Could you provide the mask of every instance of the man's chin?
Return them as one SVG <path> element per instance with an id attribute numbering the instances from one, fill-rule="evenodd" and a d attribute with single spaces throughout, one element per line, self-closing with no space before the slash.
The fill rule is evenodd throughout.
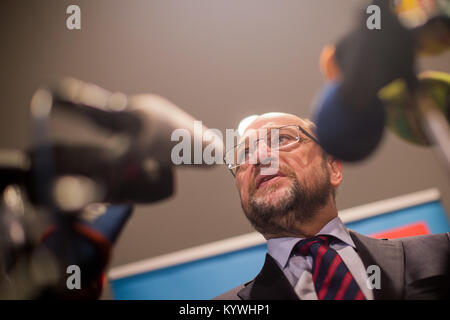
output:
<path id="1" fill-rule="evenodd" d="M 283 203 L 287 201 L 290 196 L 290 189 L 288 185 L 280 187 L 273 188 L 267 187 L 269 188 L 262 188 L 257 190 L 253 197 L 253 201 L 259 205 L 266 207 L 279 208 L 283 207 Z"/>

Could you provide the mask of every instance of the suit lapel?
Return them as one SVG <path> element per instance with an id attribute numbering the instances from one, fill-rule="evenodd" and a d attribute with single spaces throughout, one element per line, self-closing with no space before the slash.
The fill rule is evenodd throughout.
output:
<path id="1" fill-rule="evenodd" d="M 297 296 L 288 280 L 286 278 L 283 272 L 278 266 L 273 258 L 267 253 L 264 265 L 260 272 L 252 282 L 251 282 L 244 288 L 238 292 L 238 296 L 245 300 L 298 300 L 298 296 Z"/>
<path id="2" fill-rule="evenodd" d="M 381 273 L 381 289 L 373 289 L 374 297 L 375 300 L 384 299 L 402 299 L 404 287 L 404 256 L 402 243 L 398 241 L 390 241 L 371 238 L 349 230 L 351 236 L 356 246 L 357 252 L 366 268 L 371 265 L 376 265 L 380 267 Z"/>
<path id="3" fill-rule="evenodd" d="M 376 265 L 380 267 L 381 273 L 381 289 L 373 289 L 374 300 L 387 299 L 400 299 L 403 297 L 404 283 L 404 256 L 402 244 L 398 241 L 389 241 L 371 238 L 349 230 L 350 235 L 355 244 L 357 252 L 366 268 L 371 265 Z M 299 299 L 283 272 L 278 266 L 274 259 L 267 253 L 264 265 L 259 274 L 241 290 L 238 292 L 238 296 L 245 300 L 297 300 Z"/>

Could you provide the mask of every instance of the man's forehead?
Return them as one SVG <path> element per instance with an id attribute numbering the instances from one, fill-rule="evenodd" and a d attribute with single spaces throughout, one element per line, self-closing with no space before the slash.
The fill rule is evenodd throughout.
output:
<path id="1" fill-rule="evenodd" d="M 303 127 L 308 127 L 305 121 L 295 115 L 283 113 L 267 113 L 269 114 L 264 114 L 260 116 L 250 123 L 250 124 L 245 130 L 243 136 L 244 137 L 259 129 L 272 128 L 281 126 L 286 125 L 299 125 Z"/>

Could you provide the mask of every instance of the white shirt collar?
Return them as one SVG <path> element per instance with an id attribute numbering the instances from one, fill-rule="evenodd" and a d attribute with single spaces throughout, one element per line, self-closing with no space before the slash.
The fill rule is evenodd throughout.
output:
<path id="1" fill-rule="evenodd" d="M 286 266 L 292 251 L 295 245 L 305 238 L 287 237 L 283 237 L 279 238 L 272 238 L 267 241 L 268 251 L 271 256 L 280 264 L 283 269 Z M 347 229 L 339 217 L 336 217 L 327 223 L 316 235 L 330 235 L 335 237 L 348 245 L 353 246 L 351 247 L 356 248 L 354 243 Z"/>

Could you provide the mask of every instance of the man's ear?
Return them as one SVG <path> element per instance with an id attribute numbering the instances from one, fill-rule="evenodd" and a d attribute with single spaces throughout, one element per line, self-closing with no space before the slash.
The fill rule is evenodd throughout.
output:
<path id="1" fill-rule="evenodd" d="M 342 172 L 342 161 L 331 156 L 328 156 L 327 163 L 330 175 L 330 182 L 333 187 L 338 187 L 342 181 L 343 177 Z"/>

